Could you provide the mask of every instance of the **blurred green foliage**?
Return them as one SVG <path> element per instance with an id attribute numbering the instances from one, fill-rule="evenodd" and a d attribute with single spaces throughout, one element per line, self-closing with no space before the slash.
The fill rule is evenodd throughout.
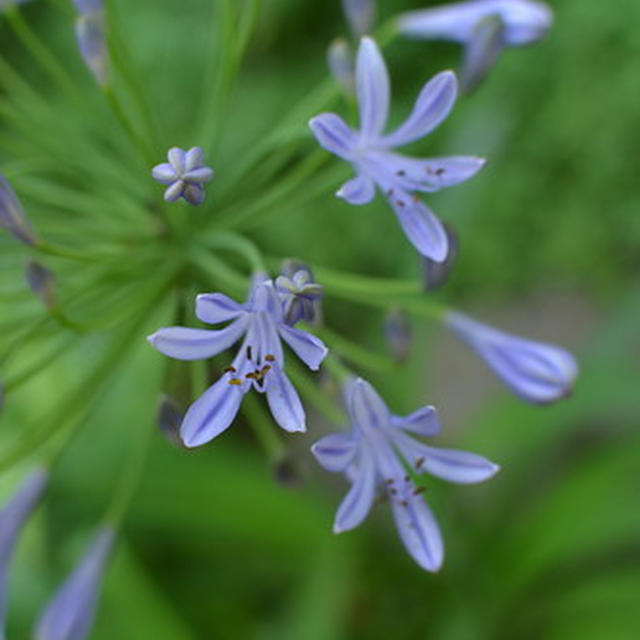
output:
<path id="1" fill-rule="evenodd" d="M 435 576 L 421 573 L 403 552 L 384 504 L 357 531 L 334 538 L 330 532 L 333 512 L 347 484 L 315 470 L 307 446 L 326 426 L 317 414 L 311 422 L 311 437 L 295 439 L 290 448 L 305 482 L 296 492 L 281 487 L 245 426 L 239 425 L 202 451 L 184 453 L 157 437 L 114 564 L 109 572 L 93 638 L 127 640 L 237 639 L 268 640 L 413 640 L 631 640 L 640 636 L 640 529 L 639 343 L 640 292 L 637 285 L 640 192 L 637 185 L 640 3 L 620 0 L 615 7 L 597 0 L 557 0 L 555 29 L 537 47 L 507 52 L 476 95 L 462 100 L 440 131 L 414 147 L 421 154 L 486 153 L 491 163 L 474 181 L 429 199 L 436 211 L 460 230 L 461 256 L 454 277 L 441 296 L 457 303 L 518 302 L 532 291 L 569 291 L 596 307 L 599 320 L 580 349 L 582 376 L 573 398 L 554 408 L 527 408 L 502 392 L 477 405 L 468 425 L 440 436 L 440 444 L 478 451 L 503 465 L 500 475 L 482 487 L 457 487 L 430 481 L 428 496 L 444 531 L 447 553 L 444 570 Z M 132 434 L 153 417 L 162 377 L 157 356 L 142 343 L 126 357 L 57 471 L 45 509 L 29 528 L 13 570 L 9 637 L 25 638 L 38 606 L 73 563 L 120 474 Z M 220 177 L 278 122 L 283 113 L 325 77 L 324 58 L 329 39 L 345 31 L 337 1 L 268 0 L 213 162 Z M 211 31 L 211 3 L 198 0 L 116 1 L 145 88 L 152 97 L 164 146 L 197 144 L 187 126 L 200 106 L 202 71 Z M 332 197 L 332 187 L 301 207 L 281 207 L 251 234 L 264 251 L 370 275 L 418 277 L 418 263 L 383 201 L 364 208 L 352 208 Z M 460 52 L 454 45 L 396 41 L 387 51 L 395 94 L 394 118 L 406 113 L 424 81 L 442 68 L 457 66 Z M 1 443 L 57 399 L 63 383 L 74 381 L 82 361 L 100 352 L 98 344 L 84 347 L 24 389 L 3 415 Z M 430 399 L 422 382 L 429 357 L 430 329 L 417 325 L 417 344 L 407 370 L 379 377 L 400 413 Z M 368 348 L 385 349 L 379 334 L 380 314 L 330 299 L 326 303 L 328 323 Z M 47 4 L 36 1 L 24 11 L 79 77 L 86 73 L 75 55 L 70 24 Z M 0 31 L 3 47 L 29 77 L 33 73 L 10 34 Z M 427 2 L 380 0 L 382 16 Z M 108 117 L 97 97 L 95 110 L 86 116 L 97 130 Z M 168 319 L 165 311 L 148 320 L 148 333 Z M 336 186 L 349 169 L 337 167 Z M 57 97 L 51 93 L 53 119 Z"/>

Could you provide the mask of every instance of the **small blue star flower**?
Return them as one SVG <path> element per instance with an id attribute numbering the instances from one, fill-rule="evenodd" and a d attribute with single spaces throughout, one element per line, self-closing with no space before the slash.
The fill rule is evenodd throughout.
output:
<path id="1" fill-rule="evenodd" d="M 168 186 L 164 195 L 164 199 L 169 202 L 174 202 L 181 198 L 193 205 L 198 205 L 203 202 L 205 195 L 204 185 L 215 177 L 213 169 L 203 164 L 204 152 L 200 147 L 194 147 L 187 151 L 174 147 L 168 151 L 168 163 L 160 164 L 153 168 L 152 173 L 153 178 L 159 182 Z"/>
<path id="2" fill-rule="evenodd" d="M 544 36 L 553 22 L 552 10 L 545 4 L 534 0 L 470 0 L 462 2 L 403 13 L 395 20 L 399 34 L 422 39 L 438 39 L 455 41 L 465 45 L 465 58 L 461 74 L 463 88 L 469 92 L 484 78 L 503 49 L 510 46 L 522 46 L 535 42 Z"/>
<path id="3" fill-rule="evenodd" d="M 310 127 L 321 146 L 352 164 L 357 176 L 343 185 L 335 195 L 354 205 L 368 204 L 374 197 L 376 185 L 389 201 L 407 237 L 421 254 L 438 262 L 445 261 L 448 251 L 448 239 L 443 225 L 430 209 L 414 195 L 418 192 L 433 192 L 462 182 L 473 176 L 484 164 L 484 160 L 474 156 L 456 156 L 431 159 L 416 159 L 395 153 L 393 149 L 422 138 L 432 131 L 448 116 L 456 100 L 457 84 L 455 75 L 449 71 L 440 73 L 425 85 L 409 118 L 393 133 L 382 135 L 389 115 L 390 86 L 387 68 L 378 46 L 371 38 L 364 37 L 359 47 L 356 66 L 356 87 L 360 116 L 360 131 L 354 131 L 335 113 L 324 113 L 310 120 Z"/>
<path id="4" fill-rule="evenodd" d="M 317 370 L 328 352 L 326 346 L 313 335 L 290 326 L 285 321 L 283 305 L 271 280 L 255 278 L 246 304 L 240 304 L 220 293 L 198 295 L 196 302 L 196 315 L 203 323 L 214 324 L 231 321 L 224 329 L 209 330 L 180 327 L 163 328 L 149 337 L 148 341 L 164 355 L 181 360 L 195 360 L 213 357 L 244 337 L 242 344 L 230 366 L 225 369 L 224 375 L 191 405 L 184 417 L 180 431 L 181 438 L 187 447 L 195 447 L 207 443 L 229 427 L 234 420 L 244 395 L 252 389 L 265 394 L 273 417 L 280 427 L 290 432 L 306 431 L 306 418 L 299 396 L 284 372 L 284 354 L 281 341 L 286 342 L 296 355 L 312 370 Z"/>
<path id="5" fill-rule="evenodd" d="M 549 404 L 569 395 L 578 374 L 578 366 L 574 357 L 563 348 L 518 337 L 498 330 L 457 312 L 450 312 L 445 317 L 445 323 L 452 332 L 475 351 L 504 383 L 517 395 L 525 401 L 535 404 Z"/>
<path id="6" fill-rule="evenodd" d="M 345 387 L 345 397 L 352 428 L 349 433 L 335 433 L 324 437 L 312 446 L 312 451 L 319 463 L 328 471 L 345 473 L 351 482 L 351 487 L 337 511 L 333 529 L 337 533 L 355 528 L 366 518 L 374 502 L 377 488 L 382 490 L 389 498 L 398 532 L 408 552 L 423 569 L 437 572 L 443 561 L 443 544 L 438 524 L 422 496 L 422 489 L 414 485 L 405 467 L 405 462 L 418 474 L 427 472 L 451 482 L 466 484 L 482 482 L 495 474 L 500 468 L 481 456 L 463 451 L 433 448 L 417 440 L 413 436 L 434 436 L 441 430 L 435 407 L 426 406 L 405 417 L 392 415 L 386 404 L 371 385 L 362 379 L 348 381 Z"/>

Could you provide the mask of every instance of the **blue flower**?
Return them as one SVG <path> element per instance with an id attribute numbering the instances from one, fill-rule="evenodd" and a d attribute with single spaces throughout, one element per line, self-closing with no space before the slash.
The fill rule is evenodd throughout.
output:
<path id="1" fill-rule="evenodd" d="M 386 65 L 376 44 L 371 38 L 363 38 L 358 51 L 356 67 L 356 87 L 360 116 L 360 131 L 354 131 L 335 113 L 325 113 L 311 119 L 310 126 L 321 146 L 352 164 L 357 176 L 343 185 L 335 195 L 354 205 L 362 205 L 370 202 L 375 196 L 375 186 L 379 188 L 389 201 L 406 235 L 420 253 L 438 262 L 445 261 L 448 250 L 447 235 L 442 224 L 426 205 L 415 196 L 415 192 L 433 192 L 462 182 L 473 176 L 484 165 L 484 159 L 472 156 L 457 156 L 432 159 L 417 159 L 394 153 L 393 149 L 422 138 L 432 131 L 448 116 L 456 100 L 457 84 L 455 75 L 448 71 L 439 74 L 424 86 L 409 118 L 391 134 L 383 135 L 388 116 L 390 97 L 390 86 Z"/>
<path id="2" fill-rule="evenodd" d="M 524 400 L 536 404 L 546 404 L 551 403 L 569 395 L 578 373 L 578 366 L 574 357 L 564 349 L 556 346 L 528 340 L 500 331 L 457 312 L 450 312 L 445 317 L 445 323 L 452 332 L 472 348 L 510 389 Z"/>
<path id="3" fill-rule="evenodd" d="M 43 469 L 36 469 L 28 475 L 14 495 L 0 512 L 0 638 L 4 638 L 7 576 L 11 558 L 17 538 L 28 517 L 36 507 L 45 489 L 48 479 L 48 473 Z"/>
<path id="4" fill-rule="evenodd" d="M 403 13 L 396 20 L 398 31 L 403 35 L 419 38 L 452 40 L 465 45 L 466 49 L 462 72 L 462 86 L 468 91 L 474 89 L 494 64 L 502 49 L 509 46 L 521 46 L 537 41 L 546 34 L 553 21 L 552 11 L 546 4 L 530 0 L 469 0 L 469 1 Z"/>
<path id="5" fill-rule="evenodd" d="M 407 473 L 402 458 L 417 473 L 428 473 L 452 482 L 467 484 L 484 481 L 496 473 L 500 468 L 481 456 L 467 452 L 429 447 L 412 436 L 435 436 L 440 429 L 437 413 L 434 407 L 426 406 L 405 417 L 394 416 L 372 386 L 362 379 L 349 381 L 345 387 L 345 396 L 352 427 L 350 433 L 338 433 L 327 435 L 312 446 L 312 451 L 319 463 L 330 472 L 345 472 L 351 482 L 351 487 L 338 509 L 333 528 L 336 534 L 356 527 L 367 517 L 376 496 L 376 489 L 382 490 L 389 498 L 398 532 L 408 552 L 421 567 L 429 571 L 438 571 L 443 561 L 443 544 L 439 528 L 430 509 L 421 495 L 422 490 L 414 485 Z"/>
<path id="6" fill-rule="evenodd" d="M 108 82 L 109 64 L 105 30 L 104 12 L 101 0 L 74 0 L 74 4 L 78 13 L 75 23 L 75 30 L 79 51 L 85 63 L 100 87 L 105 87 Z"/>
<path id="7" fill-rule="evenodd" d="M 309 267 L 296 261 L 284 261 L 281 271 L 281 275 L 276 278 L 275 285 L 283 304 L 285 322 L 292 326 L 301 321 L 313 323 L 319 320 L 320 310 L 319 303 L 323 295 L 323 287 L 315 282 L 313 274 Z"/>
<path id="8" fill-rule="evenodd" d="M 376 5 L 375 0 L 342 0 L 343 9 L 352 32 L 357 39 L 370 32 L 374 25 L 376 10 Z"/>
<path id="9" fill-rule="evenodd" d="M 187 151 L 174 147 L 169 150 L 167 156 L 169 162 L 157 165 L 152 171 L 153 178 L 163 184 L 169 185 L 164 194 L 164 199 L 169 202 L 173 202 L 181 198 L 193 205 L 198 205 L 202 203 L 205 197 L 204 184 L 212 180 L 214 176 L 214 171 L 203 163 L 204 151 L 199 147 L 194 147 Z"/>
<path id="10" fill-rule="evenodd" d="M 26 245 L 33 246 L 37 243 L 37 239 L 31 227 L 21 204 L 11 186 L 4 176 L 0 173 L 0 229 L 4 229 Z"/>
<path id="11" fill-rule="evenodd" d="M 231 321 L 224 329 L 208 330 L 179 327 L 164 328 L 147 338 L 158 351 L 170 357 L 182 360 L 193 360 L 213 357 L 244 337 L 236 356 L 221 378 L 215 383 L 188 409 L 181 426 L 181 437 L 186 446 L 193 447 L 207 443 L 231 425 L 238 411 L 244 395 L 253 388 L 260 393 L 265 393 L 272 415 L 280 427 L 290 432 L 306 431 L 305 414 L 297 392 L 284 372 L 284 356 L 281 340 L 285 341 L 299 358 L 312 370 L 317 370 L 327 353 L 325 345 L 316 337 L 304 331 L 289 326 L 285 321 L 282 303 L 271 280 L 256 280 L 253 285 L 247 302 L 242 305 L 220 293 L 198 295 L 196 303 L 196 315 L 202 322 L 213 324 Z"/>
<path id="12" fill-rule="evenodd" d="M 100 586 L 106 562 L 110 555 L 115 538 L 115 531 L 109 527 L 104 527 L 99 530 L 84 557 L 60 588 L 45 609 L 38 623 L 34 633 L 35 640 L 85 640 L 93 623 Z"/>

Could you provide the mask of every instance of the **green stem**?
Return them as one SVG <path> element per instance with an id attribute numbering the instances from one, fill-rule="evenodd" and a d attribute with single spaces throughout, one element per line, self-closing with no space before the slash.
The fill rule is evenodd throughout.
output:
<path id="1" fill-rule="evenodd" d="M 207 278 L 205 285 L 208 289 L 215 285 L 221 289 L 228 289 L 232 291 L 233 295 L 241 296 L 247 291 L 247 278 L 241 275 L 213 254 L 205 249 L 198 247 L 193 247 L 190 251 L 188 258 L 192 265 L 202 273 Z"/>
<path id="2" fill-rule="evenodd" d="M 244 236 L 232 232 L 216 231 L 202 236 L 198 239 L 208 247 L 212 249 L 217 249 L 230 251 L 236 253 L 245 259 L 253 271 L 266 271 L 265 264 L 262 255 L 256 245 Z"/>

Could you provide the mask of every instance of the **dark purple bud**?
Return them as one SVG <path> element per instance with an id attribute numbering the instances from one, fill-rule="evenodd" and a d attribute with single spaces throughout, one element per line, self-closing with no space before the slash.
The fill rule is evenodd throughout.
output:
<path id="1" fill-rule="evenodd" d="M 169 442 L 176 446 L 183 447 L 180 435 L 180 428 L 184 416 L 184 412 L 180 410 L 177 404 L 173 398 L 167 395 L 163 395 L 159 401 L 156 417 L 157 424 L 159 429 Z"/>
<path id="2" fill-rule="evenodd" d="M 53 272 L 39 263 L 29 260 L 26 265 L 25 272 L 26 279 L 29 286 L 33 293 L 39 297 L 48 309 L 53 309 L 56 305 L 56 295 L 55 278 Z"/>
<path id="3" fill-rule="evenodd" d="M 440 288 L 447 282 L 455 264 L 458 254 L 459 245 L 457 233 L 450 225 L 444 223 L 444 228 L 447 236 L 449 249 L 446 259 L 442 262 L 437 262 L 423 256 L 420 257 L 423 275 L 423 290 L 427 292 L 436 290 Z"/>
<path id="4" fill-rule="evenodd" d="M 26 245 L 33 246 L 37 244 L 37 239 L 29 223 L 23 208 L 11 186 L 4 176 L 0 173 L 0 228 L 4 229 Z"/>
<path id="5" fill-rule="evenodd" d="M 282 456 L 273 466 L 274 477 L 277 483 L 286 488 L 294 490 L 300 488 L 302 480 L 299 468 L 289 456 Z"/>
<path id="6" fill-rule="evenodd" d="M 321 311 L 320 302 L 323 295 L 323 287 L 315 282 L 312 270 L 306 265 L 293 259 L 284 261 L 281 267 L 281 274 L 275 281 L 276 289 L 283 304 L 285 322 L 292 326 L 298 322 L 303 321 L 316 324 L 320 322 Z"/>
<path id="7" fill-rule="evenodd" d="M 407 359 L 412 345 L 412 328 L 408 317 L 406 313 L 400 309 L 394 309 L 388 312 L 385 320 L 384 331 L 391 355 L 396 361 L 401 362 Z"/>

